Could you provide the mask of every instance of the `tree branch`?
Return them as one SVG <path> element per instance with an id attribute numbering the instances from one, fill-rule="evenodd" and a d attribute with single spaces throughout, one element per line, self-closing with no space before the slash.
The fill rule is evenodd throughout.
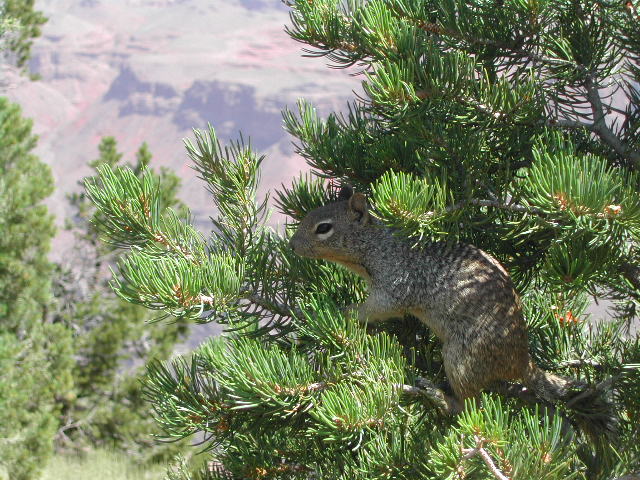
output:
<path id="1" fill-rule="evenodd" d="M 602 370 L 603 367 L 601 363 L 594 361 L 596 360 L 584 359 L 572 359 L 570 360 L 563 361 L 558 364 L 559 367 L 567 367 L 576 368 L 585 366 L 589 366 L 597 370 Z"/>
<path id="2" fill-rule="evenodd" d="M 303 311 L 298 308 L 295 308 L 283 303 L 277 302 L 273 302 L 252 292 L 246 291 L 245 290 L 243 298 L 256 305 L 278 315 L 285 317 L 301 316 Z"/>
<path id="3" fill-rule="evenodd" d="M 630 160 L 636 167 L 640 166 L 640 152 L 629 149 L 613 132 L 606 124 L 606 112 L 601 99 L 599 90 L 599 86 L 595 80 L 593 74 L 588 74 L 585 79 L 586 97 L 591 107 L 593 118 L 593 124 L 591 124 L 589 129 L 601 138 L 601 140 L 615 150 L 621 156 Z"/>
<path id="4" fill-rule="evenodd" d="M 584 69 L 584 66 L 577 63 L 562 59 L 546 57 L 530 51 L 506 43 L 491 39 L 481 38 L 468 38 L 462 35 L 461 33 L 446 29 L 441 26 L 434 23 L 418 22 L 417 26 L 421 29 L 429 33 L 446 36 L 462 41 L 466 42 L 471 45 L 489 46 L 497 49 L 507 51 L 514 55 L 533 63 L 540 63 L 550 65 L 564 65 L 578 69 Z M 504 53 L 503 57 L 510 57 Z"/>
<path id="5" fill-rule="evenodd" d="M 278 302 L 273 302 L 251 291 L 245 289 L 240 292 L 241 297 L 238 300 L 245 300 L 259 307 L 269 311 L 274 314 L 284 317 L 302 316 L 302 311 L 298 308 L 294 308 L 286 304 Z M 202 304 L 215 305 L 216 301 L 215 297 L 204 295 L 200 295 L 199 300 Z"/>
<path id="6" fill-rule="evenodd" d="M 418 27 L 428 32 L 451 37 L 472 44 L 488 46 L 507 51 L 514 55 L 521 57 L 532 63 L 538 63 L 550 65 L 565 65 L 587 74 L 585 82 L 586 97 L 593 113 L 593 123 L 589 124 L 570 120 L 558 119 L 550 119 L 546 123 L 551 126 L 578 129 L 584 128 L 598 135 L 602 141 L 611 147 L 621 156 L 630 160 L 636 167 L 640 167 L 640 152 L 628 148 L 614 133 L 606 124 L 606 111 L 602 103 L 598 86 L 594 79 L 592 74 L 588 73 L 584 65 L 566 60 L 549 58 L 496 40 L 480 38 L 466 38 L 458 32 L 448 30 L 436 24 L 421 22 Z M 500 114 L 495 112 L 487 112 L 495 117 Z"/>
<path id="7" fill-rule="evenodd" d="M 585 129 L 591 131 L 593 130 L 593 124 L 586 123 L 578 121 L 566 119 L 557 119 L 553 118 L 551 119 L 547 119 L 544 123 L 545 125 L 553 127 L 559 127 L 573 129 Z"/>
<path id="8" fill-rule="evenodd" d="M 484 444 L 485 440 L 477 435 L 474 435 L 474 439 L 476 443 L 476 447 L 471 449 L 462 449 L 463 457 L 462 455 L 462 460 L 467 460 L 477 455 L 480 455 L 482 459 L 495 478 L 499 480 L 512 480 L 500 471 L 488 453 L 484 448 Z"/>
<path id="9" fill-rule="evenodd" d="M 522 213 L 529 213 L 540 214 L 544 213 L 543 211 L 533 207 L 528 207 L 521 205 L 504 203 L 498 200 L 472 199 L 463 200 L 447 207 L 445 210 L 448 214 L 461 209 L 468 205 L 483 206 L 497 208 Z"/>

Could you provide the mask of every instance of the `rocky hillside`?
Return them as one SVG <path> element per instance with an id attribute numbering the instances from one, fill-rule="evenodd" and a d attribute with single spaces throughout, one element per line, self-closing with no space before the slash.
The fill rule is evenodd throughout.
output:
<path id="1" fill-rule="evenodd" d="M 52 166 L 58 187 L 51 204 L 60 224 L 67 213 L 65 194 L 78 188 L 77 181 L 89 172 L 86 163 L 97 156 L 97 146 L 101 137 L 113 134 L 129 159 L 143 140 L 149 143 L 157 165 L 172 166 L 184 179 L 183 197 L 192 208 L 197 219 L 205 221 L 212 212 L 205 190 L 190 168 L 182 143 L 194 127 L 203 129 L 210 121 L 224 140 L 237 137 L 239 130 L 268 156 L 265 165 L 263 188 L 280 185 L 305 166 L 294 154 L 290 139 L 283 130 L 280 111 L 285 105 L 293 106 L 300 96 L 313 101 L 323 113 L 342 108 L 358 82 L 349 72 L 327 69 L 323 60 L 302 58 L 300 47 L 285 34 L 283 27 L 289 22 L 287 8 L 276 0 L 36 0 L 36 6 L 49 17 L 41 38 L 36 41 L 33 53 L 32 70 L 43 78 L 35 83 L 13 75 L 5 87 L 7 94 L 22 105 L 27 115 L 34 119 L 36 132 L 40 135 L 39 156 Z"/>

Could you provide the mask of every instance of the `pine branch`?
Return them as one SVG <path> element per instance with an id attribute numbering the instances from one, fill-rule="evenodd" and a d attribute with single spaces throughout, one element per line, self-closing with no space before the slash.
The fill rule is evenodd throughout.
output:
<path id="1" fill-rule="evenodd" d="M 592 123 L 586 123 L 565 119 L 548 119 L 544 121 L 545 125 L 576 129 L 586 129 L 596 134 L 619 155 L 630 160 L 637 169 L 640 165 L 640 152 L 629 149 L 619 137 L 606 125 L 606 113 L 612 108 L 607 105 L 606 109 L 603 105 L 598 86 L 593 73 L 588 73 L 587 68 L 579 63 L 557 58 L 550 58 L 518 47 L 516 42 L 512 45 L 507 43 L 485 38 L 467 36 L 460 32 L 445 28 L 438 24 L 419 21 L 417 26 L 426 32 L 466 42 L 471 45 L 475 45 L 491 47 L 503 51 L 496 54 L 508 56 L 506 52 L 526 60 L 533 66 L 540 64 L 550 66 L 567 66 L 585 75 L 586 99 L 591 108 L 593 119 Z M 495 117 L 500 114 L 487 109 L 485 113 Z M 481 104 L 476 107 L 482 111 Z"/>
<path id="2" fill-rule="evenodd" d="M 474 435 L 476 446 L 470 449 L 462 449 L 463 457 L 462 455 L 462 460 L 467 460 L 476 456 L 479 455 L 495 478 L 499 480 L 512 480 L 500 471 L 484 447 L 486 440 L 477 435 Z"/>
<path id="3" fill-rule="evenodd" d="M 302 315 L 302 311 L 298 308 L 294 308 L 283 303 L 277 302 L 273 302 L 254 293 L 244 292 L 244 298 L 254 304 L 271 312 L 284 317 L 296 317 Z"/>
<path id="4" fill-rule="evenodd" d="M 603 368 L 603 365 L 599 362 L 589 359 L 573 359 L 569 360 L 563 361 L 558 364 L 559 367 L 564 368 L 568 367 L 573 368 L 583 367 L 587 366 L 599 370 Z"/>
<path id="5" fill-rule="evenodd" d="M 465 41 L 472 45 L 486 46 L 509 52 L 513 55 L 520 57 L 530 62 L 535 65 L 535 63 L 552 66 L 568 66 L 580 70 L 585 70 L 584 66 L 571 61 L 558 58 L 553 58 L 538 54 L 518 47 L 516 43 L 510 44 L 491 39 L 476 37 L 465 37 L 462 33 L 447 29 L 438 24 L 423 22 L 418 22 L 417 26 L 426 32 L 449 37 L 461 41 Z"/>
<path id="6" fill-rule="evenodd" d="M 239 300 L 247 300 L 253 304 L 261 308 L 283 317 L 292 317 L 302 315 L 302 311 L 298 308 L 293 308 L 290 306 L 280 302 L 274 302 L 258 295 L 247 290 L 244 290 L 240 292 Z M 216 299 L 211 296 L 200 294 L 199 299 L 200 303 L 214 306 L 216 303 Z"/>
<path id="7" fill-rule="evenodd" d="M 640 167 L 640 152 L 634 150 L 630 150 L 613 132 L 606 124 L 606 111 L 600 95 L 600 87 L 595 78 L 594 74 L 588 74 L 585 79 L 586 96 L 591 108 L 593 119 L 593 123 L 588 125 L 588 129 L 600 137 L 602 141 L 612 147 L 621 157 L 630 159 L 636 169 Z"/>
<path id="8" fill-rule="evenodd" d="M 461 201 L 447 207 L 446 210 L 447 213 L 452 213 L 465 207 L 468 205 L 480 206 L 485 207 L 490 207 L 507 210 L 520 213 L 524 213 L 543 214 L 543 211 L 534 207 L 529 207 L 513 203 L 505 203 L 498 200 L 474 199 L 470 199 Z"/>
<path id="9" fill-rule="evenodd" d="M 301 106 L 299 118 L 285 112 L 285 124 L 300 144 L 296 147 L 315 171 L 278 195 L 278 208 L 298 222 L 316 206 L 335 200 L 325 185 L 328 177 L 353 182 L 360 191 L 370 191 L 373 208 L 383 222 L 411 238 L 460 237 L 509 260 L 540 292 L 529 320 L 533 356 L 551 370 L 577 367 L 581 377 L 602 381 L 617 361 L 637 364 L 635 350 L 610 345 L 611 356 L 587 343 L 578 331 L 576 290 L 608 286 L 619 297 L 640 286 L 640 267 L 633 265 L 635 235 L 640 229 L 640 201 L 633 169 L 634 131 L 607 122 L 613 111 L 605 84 L 617 58 L 600 39 L 609 18 L 582 17 L 567 4 L 546 3 L 543 9 L 521 2 L 426 2 L 403 0 L 361 2 L 286 0 L 294 9 L 290 35 L 340 66 L 359 62 L 368 68 L 364 94 L 345 115 L 333 115 L 323 122 L 310 106 Z M 580 437 L 568 439 L 564 415 L 520 385 L 497 385 L 496 390 L 519 401 L 502 402 L 502 395 L 485 395 L 480 405 L 472 402 L 458 416 L 444 417 L 462 410 L 444 391 L 422 377 L 442 379 L 441 343 L 422 325 L 374 334 L 344 313 L 340 306 L 363 300 L 366 287 L 338 268 L 294 256 L 285 237 L 268 232 L 263 222 L 265 207 L 255 201 L 261 161 L 243 142 L 222 148 L 212 128 L 186 144 L 202 178 L 208 183 L 220 216 L 214 222 L 215 237 L 207 243 L 178 227 L 178 218 L 164 222 L 130 184 L 117 191 L 124 203 L 103 202 L 115 219 L 108 229 L 120 229 L 122 243 L 137 245 L 123 274 L 122 293 L 132 301 L 201 321 L 228 323 L 232 332 L 202 347 L 192 360 L 153 371 L 149 396 L 170 439 L 205 431 L 214 435 L 204 442 L 218 442 L 228 471 L 264 477 L 311 476 L 355 478 L 463 475 L 468 465 L 470 475 L 506 480 L 511 476 L 556 479 L 580 473 Z M 637 385 L 615 383 L 635 419 Z M 622 168 L 610 167 L 612 154 L 624 156 Z M 561 303 L 548 286 L 573 299 Z M 312 470 L 301 475 L 295 470 L 298 462 Z M 637 432 L 623 423 L 625 439 Z M 594 82 L 590 91 L 584 81 L 591 72 Z M 587 400 L 579 392 L 572 402 Z"/>
<path id="10" fill-rule="evenodd" d="M 561 119 L 551 118 L 545 120 L 541 122 L 548 126 L 553 127 L 558 127 L 572 129 L 579 129 L 592 130 L 593 125 L 591 124 L 573 120 L 565 119 Z"/>
<path id="11" fill-rule="evenodd" d="M 447 207 L 445 211 L 448 213 L 452 213 L 463 208 L 468 205 L 473 205 L 477 206 L 490 207 L 506 210 L 519 213 L 529 213 L 543 216 L 548 214 L 541 209 L 522 205 L 514 203 L 505 203 L 498 200 L 473 199 L 457 202 L 457 203 Z M 633 277 L 635 274 L 635 281 L 640 283 L 640 269 L 637 269 L 630 271 Z M 597 218 L 609 218 L 610 213 L 601 212 L 594 215 Z"/>

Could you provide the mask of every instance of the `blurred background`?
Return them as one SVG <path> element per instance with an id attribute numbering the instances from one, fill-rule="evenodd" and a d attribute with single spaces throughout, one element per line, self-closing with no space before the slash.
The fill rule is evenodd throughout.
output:
<path id="1" fill-rule="evenodd" d="M 91 172 L 87 163 L 97 155 L 101 137 L 114 136 L 125 158 L 131 158 L 142 142 L 147 142 L 154 157 L 153 165 L 172 167 L 181 178 L 183 187 L 179 195 L 189 206 L 198 221 L 206 222 L 211 213 L 207 194 L 190 167 L 182 141 L 195 128 L 205 128 L 211 122 L 222 141 L 237 137 L 240 131 L 251 138 L 252 144 L 267 155 L 263 173 L 263 189 L 285 183 L 304 166 L 294 155 L 290 137 L 282 130 L 281 111 L 286 105 L 293 106 L 299 97 L 309 99 L 322 113 L 341 109 L 359 83 L 349 70 L 326 69 L 326 61 L 303 58 L 300 44 L 290 39 L 284 30 L 288 20 L 288 8 L 277 0 L 36 0 L 35 7 L 49 19 L 42 27 L 42 36 L 34 41 L 29 69 L 41 78 L 35 82 L 16 73 L 5 75 L 5 94 L 23 107 L 24 115 L 34 120 L 34 131 L 40 138 L 35 154 L 52 167 L 57 189 L 48 203 L 60 226 L 70 211 L 64 195 L 78 189 L 77 181 Z M 63 255 L 65 243 L 58 243 L 52 254 Z"/>

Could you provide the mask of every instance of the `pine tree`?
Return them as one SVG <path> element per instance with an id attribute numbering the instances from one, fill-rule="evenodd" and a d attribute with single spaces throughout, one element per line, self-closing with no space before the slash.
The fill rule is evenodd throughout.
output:
<path id="1" fill-rule="evenodd" d="M 0 466 L 12 480 L 32 479 L 45 464 L 52 451 L 53 437 L 59 413 L 59 399 L 65 396 L 71 383 L 71 335 L 60 325 L 45 321 L 47 309 L 51 306 L 51 278 L 53 269 L 48 257 L 50 243 L 55 231 L 53 219 L 42 202 L 53 191 L 53 179 L 48 166 L 42 163 L 32 152 L 36 144 L 36 138 L 31 132 L 32 122 L 22 117 L 20 107 L 0 97 L 0 353 Z"/>
<path id="2" fill-rule="evenodd" d="M 104 216 L 102 228 L 111 243 L 130 250 L 120 258 L 113 286 L 120 297 L 173 317 L 228 325 L 224 337 L 206 341 L 193 355 L 150 367 L 145 390 L 168 440 L 203 433 L 212 460 L 208 468 L 192 476 L 183 462 L 169 471 L 169 478 L 308 479 L 610 479 L 640 470 L 640 337 L 628 328 L 636 320 L 640 294 L 640 176 L 640 18 L 633 2 L 401 0 L 292 0 L 290 36 L 304 44 L 308 55 L 327 58 L 331 67 L 353 67 L 363 76 L 363 94 L 350 103 L 347 112 L 320 119 L 312 105 L 301 100 L 297 112 L 284 111 L 285 128 L 296 138 L 297 150 L 313 170 L 275 193 L 276 207 L 291 221 L 283 235 L 267 227 L 267 201 L 255 198 L 263 159 L 241 140 L 221 147 L 213 129 L 195 132 L 195 142 L 187 141 L 187 151 L 212 195 L 218 213 L 211 238 L 203 238 L 189 219 L 159 205 L 157 180 L 150 174 L 137 175 L 129 169 L 100 168 L 100 179 L 86 183 L 88 194 Z M 522 295 L 533 358 L 544 369 L 583 380 L 599 389 L 617 413 L 617 433 L 609 445 L 596 441 L 571 423 L 567 404 L 549 405 L 527 396 L 487 391 L 456 416 L 442 415 L 436 396 L 418 382 L 419 376 L 437 384 L 444 382 L 439 341 L 412 318 L 397 319 L 370 331 L 343 315 L 343 306 L 361 301 L 367 291 L 362 281 L 337 265 L 295 257 L 286 239 L 308 211 L 336 198 L 336 184 L 347 183 L 368 195 L 375 215 L 419 247 L 434 240 L 469 242 L 493 254 L 508 268 Z M 586 309 L 591 298 L 610 301 L 613 320 L 589 319 Z"/>
<path id="3" fill-rule="evenodd" d="M 53 191 L 53 179 L 49 168 L 32 153 L 38 138 L 32 134 L 32 122 L 22 116 L 20 107 L 0 96 L 0 479 L 24 480 L 36 478 L 53 451 L 53 436 L 59 414 L 59 400 L 65 396 L 71 383 L 71 337 L 65 328 L 47 321 L 48 313 L 51 306 L 51 277 L 54 268 L 47 258 L 55 230 L 52 217 L 43 202 Z M 29 59 L 32 39 L 40 34 L 39 27 L 46 19 L 33 9 L 33 0 L 9 0 L 0 4 L 0 52 L 18 67 L 23 68 Z"/>
<path id="4" fill-rule="evenodd" d="M 56 322 L 63 323 L 74 335 L 74 357 L 76 361 L 73 371 L 74 384 L 73 393 L 63 402 L 62 419 L 56 438 L 59 452 L 81 451 L 87 448 L 105 447 L 125 451 L 143 461 L 155 461 L 168 458 L 179 450 L 175 448 L 158 448 L 151 434 L 158 433 L 149 405 L 143 399 L 140 380 L 144 364 L 152 359 L 163 360 L 170 356 L 177 342 L 183 339 L 188 331 L 185 322 L 177 322 L 171 325 L 153 324 L 153 313 L 143 307 L 119 300 L 109 287 L 107 274 L 115 253 L 114 248 L 99 242 L 99 234 L 93 225 L 101 222 L 102 218 L 83 193 L 68 196 L 75 213 L 67 226 L 76 236 L 74 261 L 59 266 L 54 282 L 58 308 L 54 316 Z M 186 208 L 177 197 L 181 180 L 168 169 L 162 168 L 159 174 L 148 168 L 152 156 L 147 144 L 143 143 L 136 154 L 136 162 L 132 165 L 123 162 L 114 137 L 104 137 L 99 145 L 99 157 L 88 164 L 96 170 L 101 164 L 116 167 L 127 165 L 136 172 L 148 171 L 162 182 L 162 191 L 158 192 L 163 205 L 180 210 Z"/>
<path id="5" fill-rule="evenodd" d="M 58 400 L 65 395 L 71 383 L 71 339 L 66 329 L 46 321 L 47 311 L 51 304 L 51 282 L 52 266 L 47 257 L 55 230 L 51 216 L 42 202 L 53 191 L 53 179 L 48 167 L 32 153 L 38 140 L 32 133 L 32 122 L 22 116 L 20 107 L 0 97 L 0 479 L 24 480 L 35 478 L 46 463 L 53 450 L 53 437 L 59 413 Z M 44 23 L 44 17 L 33 9 L 33 0 L 4 1 L 0 7 L 0 51 L 20 68 L 25 66 L 30 56 L 31 39 L 39 35 L 38 27 Z"/>
<path id="6" fill-rule="evenodd" d="M 3 0 L 0 4 L 0 36 L 2 43 L 0 43 L 0 50 L 3 50 L 5 59 L 19 68 L 25 70 L 31 55 L 31 48 L 33 43 L 33 39 L 39 37 L 41 33 L 41 27 L 47 20 L 45 16 L 39 11 L 34 10 L 34 6 L 35 0 Z"/>

